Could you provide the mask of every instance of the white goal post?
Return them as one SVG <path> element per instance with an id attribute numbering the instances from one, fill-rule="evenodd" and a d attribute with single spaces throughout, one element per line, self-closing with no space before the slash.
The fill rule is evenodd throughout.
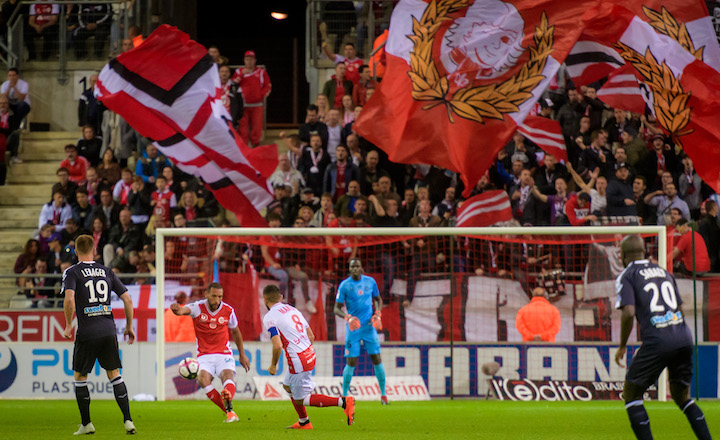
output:
<path id="1" fill-rule="evenodd" d="M 657 236 L 658 264 L 662 267 L 667 267 L 667 243 L 666 228 L 662 226 L 619 226 L 605 227 L 585 226 L 580 227 L 567 226 L 563 227 L 497 227 L 475 228 L 271 228 L 160 228 L 156 230 L 156 343 L 157 399 L 161 401 L 166 400 L 165 347 L 164 315 L 165 309 L 165 242 L 168 237 L 217 236 L 339 236 L 466 236 L 513 236 L 538 235 L 567 236 L 616 235 L 637 234 Z M 667 373 L 663 372 L 659 381 L 658 398 L 662 401 L 667 401 Z"/>

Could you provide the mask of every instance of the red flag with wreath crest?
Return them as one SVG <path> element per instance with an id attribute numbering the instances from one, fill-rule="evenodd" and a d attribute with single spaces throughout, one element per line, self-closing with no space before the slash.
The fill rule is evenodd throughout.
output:
<path id="1" fill-rule="evenodd" d="M 460 172 L 468 193 L 491 165 L 497 152 L 508 141 L 550 82 L 582 31 L 585 17 L 592 17 L 598 2 L 594 0 L 580 0 L 570 3 L 551 0 L 476 1 L 466 0 L 402 0 L 394 9 L 385 49 L 387 66 L 385 78 L 364 109 L 355 127 L 358 133 L 387 152 L 391 160 L 402 163 L 427 163 Z"/>

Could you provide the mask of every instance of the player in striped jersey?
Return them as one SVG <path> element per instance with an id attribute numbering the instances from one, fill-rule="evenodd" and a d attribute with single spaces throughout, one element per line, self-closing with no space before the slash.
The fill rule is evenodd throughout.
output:
<path id="1" fill-rule="evenodd" d="M 315 366 L 316 357 L 313 345 L 314 337 L 312 330 L 302 314 L 297 309 L 290 305 L 282 303 L 283 297 L 277 285 L 267 285 L 263 292 L 264 302 L 269 311 L 263 318 L 263 325 L 271 337 L 273 352 L 272 360 L 267 372 L 274 376 L 277 372 L 277 366 L 281 353 L 285 352 L 288 369 L 283 380 L 283 387 L 290 396 L 299 418 L 296 423 L 288 427 L 288 429 L 313 429 L 304 406 L 327 407 L 335 406 L 342 407 L 347 418 L 348 425 L 353 424 L 355 400 L 353 397 L 334 397 L 318 394 L 311 394 L 316 385 L 312 380 L 312 373 Z"/>

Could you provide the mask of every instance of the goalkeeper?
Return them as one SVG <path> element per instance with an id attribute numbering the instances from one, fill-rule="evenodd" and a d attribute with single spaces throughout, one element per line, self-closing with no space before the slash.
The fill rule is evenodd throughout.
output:
<path id="1" fill-rule="evenodd" d="M 362 264 L 359 258 L 351 258 L 349 264 L 349 271 L 351 276 L 341 282 L 337 292 L 334 313 L 347 321 L 345 349 L 346 365 L 343 371 L 343 397 L 348 395 L 350 383 L 357 363 L 361 345 L 365 346 L 365 351 L 370 355 L 381 392 L 381 401 L 383 405 L 388 404 L 385 386 L 385 371 L 380 354 L 380 346 L 377 331 L 383 329 L 380 317 L 382 304 L 377 284 L 373 278 L 362 274 Z M 347 312 L 343 311 L 343 305 Z"/>

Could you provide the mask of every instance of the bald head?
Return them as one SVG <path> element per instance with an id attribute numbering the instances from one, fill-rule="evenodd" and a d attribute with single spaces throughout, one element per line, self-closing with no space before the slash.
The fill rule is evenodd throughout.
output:
<path id="1" fill-rule="evenodd" d="M 532 291 L 532 296 L 535 297 L 542 296 L 540 297 L 545 297 L 546 295 L 545 289 L 542 287 L 535 287 Z"/>
<path id="2" fill-rule="evenodd" d="M 636 234 L 630 234 L 621 241 L 621 256 L 624 266 L 629 265 L 632 261 L 644 259 L 645 257 L 645 247 L 643 238 Z"/>

